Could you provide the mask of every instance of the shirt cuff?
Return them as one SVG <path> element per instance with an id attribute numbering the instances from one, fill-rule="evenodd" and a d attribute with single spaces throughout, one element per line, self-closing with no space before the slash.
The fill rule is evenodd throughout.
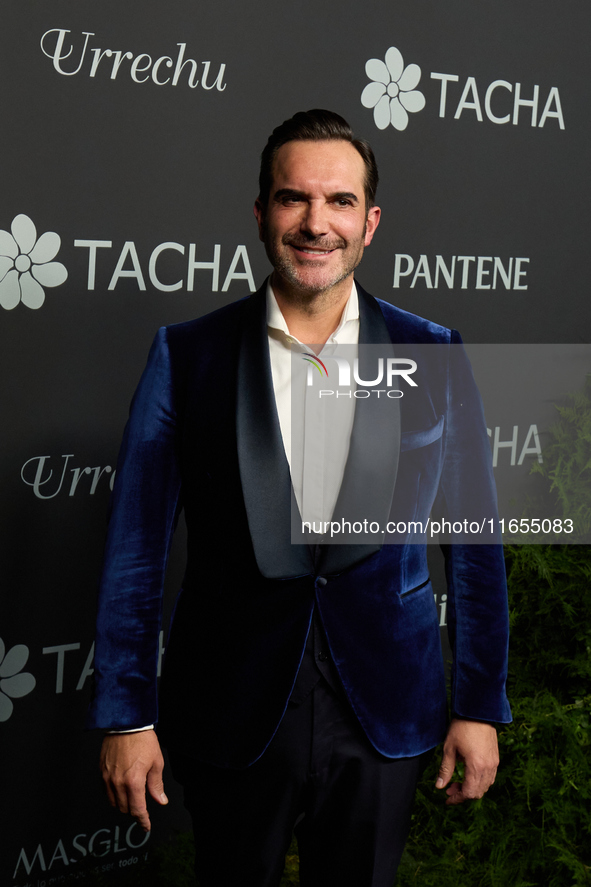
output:
<path id="1" fill-rule="evenodd" d="M 134 733 L 143 732 L 153 730 L 155 725 L 153 724 L 138 728 L 133 728 L 125 730 L 109 730 L 105 731 L 107 734 L 112 735 Z"/>

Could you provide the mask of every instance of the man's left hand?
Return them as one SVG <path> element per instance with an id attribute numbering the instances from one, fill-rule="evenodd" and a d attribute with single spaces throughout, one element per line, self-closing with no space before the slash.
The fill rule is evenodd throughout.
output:
<path id="1" fill-rule="evenodd" d="M 499 756 L 496 729 L 492 724 L 477 721 L 453 719 L 450 725 L 443 749 L 443 756 L 435 788 L 443 789 L 450 782 L 457 760 L 465 763 L 465 774 L 463 783 L 453 782 L 447 789 L 447 805 L 459 804 L 468 799 L 481 798 L 494 782 L 499 761 Z"/>

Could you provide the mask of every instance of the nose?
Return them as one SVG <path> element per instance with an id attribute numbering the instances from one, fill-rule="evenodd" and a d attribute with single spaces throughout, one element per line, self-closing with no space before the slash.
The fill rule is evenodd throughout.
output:
<path id="1" fill-rule="evenodd" d="M 328 218 L 326 208 L 324 201 L 310 200 L 306 205 L 306 209 L 302 217 L 300 226 L 302 231 L 315 238 L 327 234 L 329 230 Z"/>

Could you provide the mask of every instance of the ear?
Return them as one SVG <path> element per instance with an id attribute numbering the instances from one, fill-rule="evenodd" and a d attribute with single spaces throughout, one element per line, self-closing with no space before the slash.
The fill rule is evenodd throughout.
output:
<path id="1" fill-rule="evenodd" d="M 253 211 L 258 224 L 259 234 L 259 239 L 264 242 L 264 237 L 263 233 L 264 227 L 264 209 L 261 202 L 258 196 L 255 202 Z"/>
<path id="2" fill-rule="evenodd" d="M 364 245 L 368 247 L 372 240 L 379 223 L 381 215 L 381 208 L 374 206 L 369 209 L 367 217 Z"/>

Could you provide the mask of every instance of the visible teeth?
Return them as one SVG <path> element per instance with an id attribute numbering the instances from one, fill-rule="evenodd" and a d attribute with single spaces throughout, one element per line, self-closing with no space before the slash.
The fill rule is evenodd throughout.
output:
<path id="1" fill-rule="evenodd" d="M 313 255 L 324 255 L 329 253 L 333 251 L 331 250 L 327 250 L 323 251 L 317 250 L 308 250 L 300 247 L 299 249 L 303 252 Z"/>

